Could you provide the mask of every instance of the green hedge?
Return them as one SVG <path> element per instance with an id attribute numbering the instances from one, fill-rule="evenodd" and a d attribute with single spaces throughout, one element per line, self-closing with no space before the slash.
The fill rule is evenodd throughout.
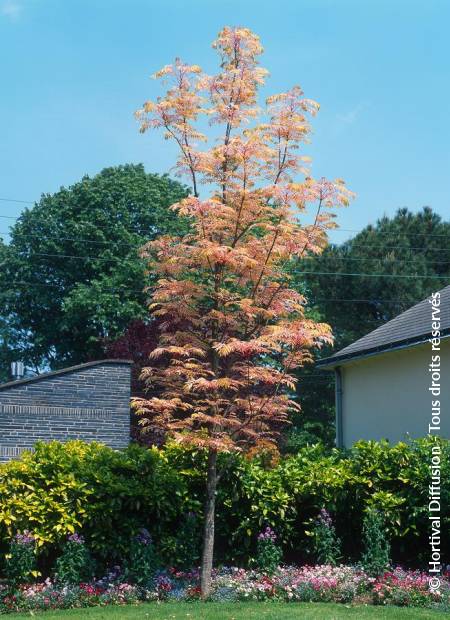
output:
<path id="1" fill-rule="evenodd" d="M 239 456 L 222 456 L 221 466 L 227 469 L 219 486 L 217 515 L 217 561 L 246 563 L 254 550 L 257 534 L 263 526 L 270 525 L 281 538 L 287 560 L 307 560 L 308 534 L 310 524 L 322 507 L 326 507 L 335 518 L 338 536 L 343 539 L 346 558 L 351 560 L 359 557 L 363 514 L 373 504 L 386 513 L 395 561 L 425 565 L 428 561 L 428 492 L 431 439 L 424 439 L 392 446 L 385 442 L 358 442 L 351 451 L 327 451 L 319 445 L 302 449 L 297 455 L 284 458 L 274 467 L 269 469 L 257 458 L 251 461 Z M 35 452 L 24 454 L 21 459 L 0 466 L 0 544 L 4 550 L 10 537 L 19 530 L 30 529 L 38 537 L 44 555 L 54 553 L 68 533 L 81 531 L 97 558 L 114 561 L 120 560 L 127 548 L 132 535 L 142 527 L 149 529 L 165 562 L 177 562 L 183 519 L 188 512 L 201 515 L 205 470 L 205 456 L 201 452 L 184 450 L 176 446 L 169 446 L 162 450 L 132 446 L 122 451 L 114 451 L 102 445 L 75 441 L 67 443 L 37 444 Z M 450 485 L 449 478 L 450 442 L 442 440 L 442 532 L 449 530 Z M 443 553 L 448 557 L 448 540 L 443 539 Z"/>
<path id="2" fill-rule="evenodd" d="M 33 453 L 24 453 L 21 459 L 0 466 L 0 540 L 5 541 L 16 531 L 26 529 L 32 530 L 42 548 L 51 549 L 58 545 L 73 531 L 82 532 L 94 553 L 103 558 L 119 559 L 127 548 L 131 537 L 145 524 L 150 524 L 153 535 L 159 540 L 169 532 L 176 531 L 180 515 L 187 510 L 198 510 L 196 499 L 190 496 L 188 478 L 170 464 L 169 455 L 155 449 L 148 450 L 134 445 L 123 451 L 115 451 L 101 444 L 72 441 L 65 444 L 56 442 L 38 443 Z"/>

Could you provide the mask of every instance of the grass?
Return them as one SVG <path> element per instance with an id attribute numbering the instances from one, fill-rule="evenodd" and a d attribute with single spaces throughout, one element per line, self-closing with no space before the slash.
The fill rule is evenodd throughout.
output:
<path id="1" fill-rule="evenodd" d="M 32 614 L 46 620 L 70 620 L 75 619 L 94 620 L 247 620 L 344 620 L 348 618 L 362 620 L 368 619 L 387 620 L 429 620 L 433 618 L 450 618 L 450 614 L 423 609 L 372 606 L 327 604 L 319 603 L 310 604 L 302 603 L 258 603 L 152 603 L 135 606 L 114 606 L 62 611 L 55 611 Z M 30 614 L 12 614 L 10 620 L 23 620 L 30 618 Z"/>

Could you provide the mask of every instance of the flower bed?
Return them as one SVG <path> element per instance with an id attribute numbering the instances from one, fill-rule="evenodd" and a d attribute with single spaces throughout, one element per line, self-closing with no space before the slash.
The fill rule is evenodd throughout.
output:
<path id="1" fill-rule="evenodd" d="M 279 567 L 272 576 L 257 571 L 237 568 L 224 568 L 214 571 L 211 600 L 222 602 L 245 601 L 335 602 L 342 603 L 359 602 L 405 606 L 435 607 L 449 605 L 450 599 L 450 586 L 448 578 L 443 578 L 440 594 L 431 593 L 428 588 L 428 575 L 417 571 L 408 571 L 398 568 L 374 579 L 355 566 Z M 188 601 L 198 599 L 200 595 L 198 570 L 183 572 L 171 570 L 157 574 L 149 588 L 121 582 L 120 570 L 116 567 L 108 576 L 90 583 L 71 586 L 59 586 L 48 579 L 41 583 L 19 587 L 13 592 L 0 585 L 0 615 L 16 611 L 24 612 L 87 607 L 102 605 L 117 605 L 156 600 Z"/>
<path id="2" fill-rule="evenodd" d="M 441 598 L 449 600 L 449 582 L 448 578 L 443 581 L 441 589 L 441 597 L 439 594 L 430 592 L 428 581 L 428 575 L 419 571 L 406 571 L 400 568 L 396 568 L 395 570 L 387 572 L 376 580 L 372 588 L 373 604 L 387 604 L 401 606 L 427 606 L 431 602 L 439 602 Z"/>
<path id="3" fill-rule="evenodd" d="M 94 584 L 81 584 L 77 586 L 69 586 L 59 587 L 48 580 L 44 582 L 22 587 L 12 593 L 0 595 L 0 614 L 4 614 L 19 611 L 25 612 L 88 607 L 118 604 L 136 603 L 142 599 L 142 594 L 136 587 L 125 583 L 105 588 Z"/>

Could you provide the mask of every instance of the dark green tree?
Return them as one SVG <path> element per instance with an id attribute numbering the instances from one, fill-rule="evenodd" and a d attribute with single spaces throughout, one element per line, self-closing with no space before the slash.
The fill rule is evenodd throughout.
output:
<path id="1" fill-rule="evenodd" d="M 0 248 L 1 271 L 0 276 L 0 326 L 2 366 L 7 366 L 11 359 L 20 359 L 36 370 L 45 367 L 56 368 L 83 362 L 103 355 L 104 343 L 119 337 L 133 320 L 146 317 L 146 295 L 142 289 L 152 284 L 152 276 L 145 273 L 145 266 L 139 255 L 139 249 L 145 242 L 163 234 L 175 234 L 185 232 L 187 223 L 168 208 L 188 193 L 186 187 L 164 175 L 147 174 L 142 165 L 125 165 L 105 169 L 93 177 L 86 176 L 72 186 L 44 196 L 30 209 L 25 210 L 12 228 L 10 244 Z"/>
<path id="2" fill-rule="evenodd" d="M 335 339 L 335 347 L 321 350 L 320 356 L 325 357 L 342 348 L 393 318 L 430 294 L 450 283 L 450 222 L 445 221 L 428 206 L 414 214 L 405 208 L 399 209 L 393 218 L 383 217 L 374 224 L 367 226 L 353 238 L 339 245 L 331 244 L 322 255 L 311 259 L 296 269 L 313 273 L 308 274 L 296 273 L 299 289 L 305 292 L 310 304 L 310 309 L 317 317 L 331 325 Z M 301 371 L 302 379 L 299 383 L 299 396 L 303 411 L 299 417 L 289 444 L 291 449 L 302 443 L 320 438 L 329 443 L 334 440 L 334 379 L 331 374 L 311 366 Z"/>
<path id="3" fill-rule="evenodd" d="M 9 368 L 10 362 L 14 360 L 11 356 L 11 351 L 8 345 L 10 329 L 9 331 L 7 316 L 0 313 L 0 382 L 4 382 L 8 380 L 9 376 Z M 8 249 L 0 237 L 0 274 L 2 274 L 5 267 L 5 265 Z M 0 290 L 0 299 L 2 299 L 4 295 L 4 291 Z"/>
<path id="4" fill-rule="evenodd" d="M 447 285 L 450 279 L 450 222 L 446 222 L 426 206 L 421 212 L 414 214 L 405 208 L 398 210 L 394 218 L 382 217 L 374 226 L 369 225 L 353 238 L 340 245 L 330 245 L 321 257 L 312 260 L 308 270 L 315 273 L 305 276 L 311 301 L 332 325 L 336 340 L 335 349 L 343 347 L 404 311 L 434 291 Z M 360 276 L 344 275 L 350 273 L 369 274 Z M 338 275 L 326 275 L 327 271 Z M 357 301 L 334 301 L 346 299 Z"/>

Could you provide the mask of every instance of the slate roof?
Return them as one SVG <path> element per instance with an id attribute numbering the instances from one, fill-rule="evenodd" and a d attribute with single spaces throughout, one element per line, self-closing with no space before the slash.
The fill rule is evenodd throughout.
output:
<path id="1" fill-rule="evenodd" d="M 342 362 L 408 346 L 427 341 L 431 334 L 432 327 L 431 304 L 427 298 L 368 334 L 329 357 L 318 361 L 316 365 L 325 368 L 333 368 Z M 440 303 L 441 337 L 450 336 L 450 285 L 440 290 Z"/>
<path id="2" fill-rule="evenodd" d="M 21 379 L 9 381 L 6 383 L 0 384 L 0 390 L 25 384 L 33 383 L 52 377 L 78 371 L 87 368 L 102 365 L 109 364 L 113 365 L 117 364 L 121 365 L 125 364 L 132 365 L 134 361 L 125 359 L 117 359 L 113 358 L 111 359 L 105 359 L 88 362 L 69 367 L 67 367 L 57 370 L 44 373 L 30 377 L 26 377 Z"/>

